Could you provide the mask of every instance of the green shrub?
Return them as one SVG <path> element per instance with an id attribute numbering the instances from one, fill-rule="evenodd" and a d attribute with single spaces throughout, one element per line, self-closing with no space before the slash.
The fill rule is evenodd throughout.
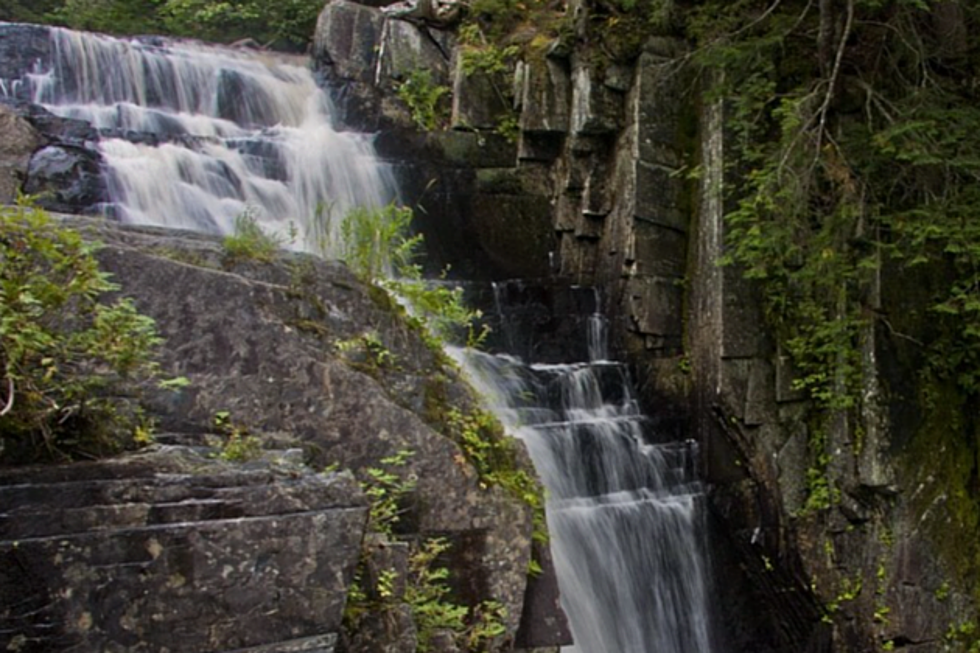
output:
<path id="1" fill-rule="evenodd" d="M 152 353 L 161 342 L 152 319 L 140 314 L 130 299 L 118 298 L 107 304 L 100 299 L 118 289 L 94 258 L 99 245 L 85 240 L 79 232 L 61 226 L 40 209 L 22 206 L 0 209 L 0 399 L 0 457 L 15 461 L 107 453 L 121 447 L 124 438 L 131 438 L 140 417 L 120 397 L 122 382 L 150 378 L 158 372 Z"/>
<path id="2" fill-rule="evenodd" d="M 421 130 L 430 131 L 435 129 L 446 120 L 445 106 L 440 104 L 440 99 L 450 91 L 448 87 L 435 84 L 432 79 L 430 71 L 426 69 L 417 69 L 412 71 L 406 80 L 399 84 L 396 90 L 398 97 L 406 104 L 417 127 Z"/>
<path id="3" fill-rule="evenodd" d="M 238 262 L 250 260 L 261 262 L 271 262 L 284 244 L 281 240 L 268 234 L 262 229 L 257 220 L 250 212 L 246 211 L 235 218 L 234 229 L 233 233 L 224 237 L 222 244 L 224 251 L 226 264 L 230 265 Z"/>

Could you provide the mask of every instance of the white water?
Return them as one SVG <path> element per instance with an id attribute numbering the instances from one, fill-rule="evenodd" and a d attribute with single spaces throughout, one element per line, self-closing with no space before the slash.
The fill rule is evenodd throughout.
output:
<path id="1" fill-rule="evenodd" d="M 331 121 L 332 107 L 329 98 L 318 88 L 303 61 L 181 42 L 124 40 L 53 28 L 54 61 L 50 69 L 38 69 L 19 82 L 29 84 L 32 100 L 58 116 L 84 120 L 107 135 L 97 144 L 105 161 L 112 206 L 106 208 L 124 222 L 182 228 L 222 234 L 232 233 L 236 217 L 248 212 L 266 229 L 296 247 L 331 255 L 340 218 L 353 206 L 382 206 L 395 197 L 389 171 L 375 159 L 369 136 L 334 131 Z M 324 233 L 324 215 L 334 218 Z"/>
<path id="2" fill-rule="evenodd" d="M 588 335 L 592 362 L 560 365 L 527 365 L 514 357 L 496 356 L 470 350 L 453 350 L 509 430 L 524 441 L 548 492 L 547 508 L 552 550 L 562 598 L 575 642 L 567 651 L 581 653 L 711 653 L 708 617 L 707 574 L 701 539 L 704 532 L 700 510 L 701 487 L 695 475 L 696 450 L 692 443 L 650 444 L 645 437 L 646 420 L 638 409 L 625 366 L 606 360 L 605 344 L 595 341 L 599 334 L 590 327 Z"/>

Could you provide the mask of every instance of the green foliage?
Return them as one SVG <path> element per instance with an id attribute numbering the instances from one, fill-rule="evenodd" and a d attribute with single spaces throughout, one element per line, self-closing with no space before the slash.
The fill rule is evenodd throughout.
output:
<path id="1" fill-rule="evenodd" d="M 441 632 L 450 634 L 457 645 L 474 652 L 490 650 L 490 643 L 504 633 L 505 608 L 496 601 L 484 601 L 472 609 L 455 602 L 448 584 L 450 574 L 447 568 L 439 564 L 440 558 L 452 547 L 446 539 L 437 537 L 419 540 L 411 539 L 403 594 L 398 594 L 399 574 L 395 568 L 378 570 L 373 588 L 364 586 L 371 551 L 364 551 L 349 593 L 344 618 L 347 631 L 356 631 L 367 614 L 384 614 L 403 604 L 409 606 L 417 632 L 418 644 L 417 650 L 423 652 L 431 650 L 433 636 Z M 381 461 L 381 466 L 365 469 L 362 486 L 370 501 L 368 531 L 383 535 L 386 540 L 394 539 L 403 510 L 402 504 L 415 487 L 415 479 L 404 469 L 414 455 L 413 451 L 404 450 Z"/>
<path id="2" fill-rule="evenodd" d="M 408 107 L 414 122 L 420 130 L 429 131 L 434 130 L 444 123 L 447 117 L 447 107 L 440 101 L 442 97 L 450 93 L 450 89 L 445 86 L 435 84 L 428 69 L 419 68 L 412 71 L 406 79 L 397 86 L 396 93 L 400 100 Z"/>
<path id="3" fill-rule="evenodd" d="M 410 475 L 404 475 L 404 469 L 414 455 L 414 451 L 402 450 L 380 461 L 381 467 L 370 467 L 365 470 L 366 479 L 361 484 L 370 501 L 368 531 L 392 536 L 403 512 L 402 504 L 415 488 L 416 479 Z"/>
<path id="4" fill-rule="evenodd" d="M 214 417 L 214 426 L 225 438 L 220 448 L 217 457 L 224 461 L 241 463 L 258 459 L 262 454 L 262 443 L 258 437 L 249 433 L 247 428 L 232 421 L 229 411 L 218 411 Z"/>
<path id="5" fill-rule="evenodd" d="M 152 356 L 161 342 L 152 319 L 140 314 L 130 299 L 120 298 L 104 303 L 102 297 L 119 289 L 100 268 L 95 253 L 100 245 L 85 240 L 80 233 L 59 225 L 40 209 L 24 206 L 0 208 L 0 394 L 0 432 L 5 455 L 20 459 L 104 454 L 120 447 L 140 422 L 137 414 L 126 409 L 120 395 L 123 382 L 133 383 L 154 377 L 158 370 Z"/>
<path id="6" fill-rule="evenodd" d="M 950 625 L 943 639 L 946 648 L 965 653 L 980 653 L 980 635 L 975 621 L 965 621 Z"/>
<path id="7" fill-rule="evenodd" d="M 509 70 L 512 63 L 521 50 L 515 45 L 500 47 L 493 45 L 485 45 L 481 47 L 467 46 L 461 52 L 462 59 L 461 66 L 463 73 L 467 76 L 480 73 L 488 75 L 493 75 L 503 73 Z"/>
<path id="8" fill-rule="evenodd" d="M 250 38 L 260 43 L 293 50 L 302 50 L 311 41 L 322 2 L 315 0 L 285 0 L 264 3 L 260 0 L 48 0 L 45 4 L 29 13 L 15 7 L 12 11 L 17 16 L 62 25 L 76 29 L 98 31 L 117 35 L 166 34 L 219 42 L 229 42 Z"/>
<path id="9" fill-rule="evenodd" d="M 65 26 L 75 29 L 93 31 L 119 35 L 157 33 L 165 30 L 162 18 L 159 13 L 164 4 L 164 0 L 64 0 L 55 4 L 46 14 L 37 17 L 43 21 Z"/>
<path id="10" fill-rule="evenodd" d="M 224 237 L 222 243 L 226 264 L 230 265 L 246 261 L 252 261 L 268 263 L 273 261 L 283 243 L 278 239 L 269 235 L 262 229 L 254 215 L 246 211 L 235 218 L 233 233 Z"/>
<path id="11" fill-rule="evenodd" d="M 369 282 L 376 282 L 399 274 L 410 267 L 422 242 L 422 235 L 409 236 L 413 214 L 410 208 L 390 204 L 380 209 L 356 207 L 345 216 L 341 224 L 341 257 L 356 275 Z"/>
<path id="12" fill-rule="evenodd" d="M 499 420 L 486 410 L 476 409 L 465 413 L 453 407 L 444 415 L 448 433 L 462 449 L 466 459 L 477 471 L 484 487 L 493 485 L 501 487 L 532 509 L 534 527 L 533 536 L 537 542 L 546 543 L 548 538 L 545 518 L 543 489 L 534 477 L 521 467 L 516 442 L 506 434 Z"/>
<path id="13" fill-rule="evenodd" d="M 335 349 L 344 356 L 351 365 L 374 376 L 380 371 L 395 368 L 397 364 L 396 356 L 386 347 L 376 332 L 365 332 L 353 338 L 339 341 L 334 344 Z"/>
<path id="14" fill-rule="evenodd" d="M 702 3 L 686 17 L 688 36 L 697 43 L 693 56 L 711 74 L 717 95 L 708 101 L 725 101 L 727 178 L 739 182 L 725 188 L 726 222 L 725 260 L 759 283 L 767 319 L 797 374 L 794 384 L 813 401 L 806 512 L 834 504 L 836 488 L 828 474 L 829 452 L 824 436 L 832 419 L 853 426 L 854 456 L 863 445 L 860 422 L 868 409 L 867 365 L 872 359 L 868 335 L 878 334 L 877 346 L 895 346 L 920 375 L 909 382 L 928 388 L 943 388 L 940 411 L 922 401 L 918 437 L 928 441 L 927 458 L 950 468 L 941 473 L 931 468 L 924 498 L 947 497 L 965 536 L 937 522 L 936 536 L 958 578 L 971 577 L 976 567 L 976 493 L 965 480 L 976 470 L 976 442 L 971 421 L 939 420 L 933 436 L 933 414 L 961 411 L 970 416 L 980 390 L 980 111 L 975 80 L 980 72 L 980 51 L 940 37 L 928 3 L 892 0 L 846 0 L 820 15 L 821 4 L 790 1 L 759 6 L 747 0 Z M 964 5 L 959 27 L 968 35 L 980 26 L 976 9 Z"/>
<path id="15" fill-rule="evenodd" d="M 438 345 L 440 340 L 452 340 L 461 332 L 465 334 L 468 344 L 478 345 L 487 334 L 476 326 L 482 313 L 465 307 L 462 287 L 424 280 L 421 267 L 415 261 L 423 242 L 422 234 L 409 235 L 413 214 L 410 208 L 392 205 L 379 209 L 356 208 L 347 214 L 341 224 L 342 246 L 342 257 L 356 274 L 364 280 L 374 283 L 405 300 L 413 314 L 412 321 L 433 337 L 431 345 Z"/>
<path id="16" fill-rule="evenodd" d="M 405 600 L 411 609 L 418 635 L 418 651 L 425 652 L 430 650 L 430 643 L 434 634 L 439 631 L 449 631 L 455 634 L 462 634 L 466 629 L 466 619 L 470 609 L 452 602 L 450 598 L 451 591 L 446 582 L 450 576 L 447 568 L 436 566 L 437 558 L 451 547 L 444 538 L 433 538 L 424 541 L 409 558 L 409 581 L 406 587 Z"/>

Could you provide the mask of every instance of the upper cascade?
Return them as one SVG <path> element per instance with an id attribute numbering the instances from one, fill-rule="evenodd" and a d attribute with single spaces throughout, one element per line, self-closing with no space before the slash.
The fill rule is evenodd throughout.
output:
<path id="1" fill-rule="evenodd" d="M 51 27 L 49 53 L 18 79 L 0 79 L 0 97 L 36 103 L 59 117 L 83 121 L 97 129 L 101 137 L 97 146 L 104 166 L 108 196 L 105 211 L 128 223 L 147 224 L 224 234 L 233 231 L 237 215 L 250 214 L 268 232 L 297 248 L 331 254 L 339 220 L 351 207 L 383 205 L 395 197 L 394 185 L 387 167 L 376 160 L 370 136 L 336 131 L 332 125 L 333 106 L 302 58 L 157 38 L 121 39 Z"/>

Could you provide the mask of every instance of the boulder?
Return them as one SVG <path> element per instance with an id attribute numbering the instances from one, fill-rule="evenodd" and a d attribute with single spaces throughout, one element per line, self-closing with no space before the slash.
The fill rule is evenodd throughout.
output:
<path id="1" fill-rule="evenodd" d="M 327 4 L 319 15 L 313 42 L 312 55 L 319 68 L 327 69 L 332 78 L 345 80 L 351 80 L 369 84 L 374 80 L 378 45 L 384 20 L 383 16 L 377 9 L 346 0 L 336 0 Z"/>
<path id="2" fill-rule="evenodd" d="M 108 200 L 105 177 L 101 173 L 101 155 L 93 149 L 62 144 L 46 146 L 35 152 L 30 160 L 24 190 L 29 194 L 38 195 L 38 205 L 51 210 L 72 213 L 91 213 Z"/>

